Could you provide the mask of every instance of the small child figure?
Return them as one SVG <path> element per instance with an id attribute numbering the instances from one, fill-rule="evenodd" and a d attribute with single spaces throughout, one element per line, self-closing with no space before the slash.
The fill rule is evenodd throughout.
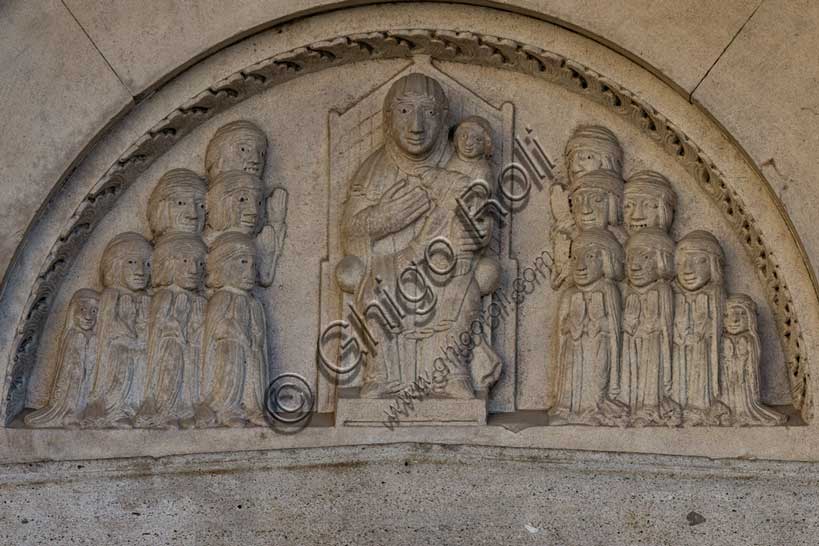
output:
<path id="1" fill-rule="evenodd" d="M 453 145 L 456 152 L 446 165 L 446 169 L 462 173 L 470 178 L 470 182 L 477 180 L 483 180 L 492 188 L 494 183 L 492 170 L 489 160 L 492 156 L 493 148 L 491 126 L 484 118 L 477 116 L 471 116 L 462 121 L 455 130 L 453 137 Z"/>
<path id="2" fill-rule="evenodd" d="M 771 426 L 785 424 L 786 417 L 764 406 L 760 400 L 759 372 L 760 356 L 760 343 L 757 324 L 757 310 L 755 302 L 746 294 L 737 294 L 728 297 L 725 312 L 722 354 L 725 379 L 725 392 L 722 399 L 731 411 L 731 423 L 735 426 Z"/>
<path id="3" fill-rule="evenodd" d="M 85 408 L 88 394 L 94 374 L 96 343 L 96 328 L 99 303 L 99 293 L 89 289 L 80 289 L 73 295 L 68 307 L 65 325 L 62 333 L 57 356 L 57 368 L 49 399 L 46 406 L 26 416 L 25 424 L 30 427 L 73 427 L 79 425 L 81 413 Z"/>

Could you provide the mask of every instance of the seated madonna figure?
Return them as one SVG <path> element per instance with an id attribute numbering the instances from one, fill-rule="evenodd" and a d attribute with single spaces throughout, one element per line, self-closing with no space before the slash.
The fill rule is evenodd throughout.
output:
<path id="1" fill-rule="evenodd" d="M 150 427 L 181 426 L 185 428 L 193 426 L 194 408 L 198 398 L 196 376 L 200 358 L 201 334 L 207 299 L 201 294 L 206 252 L 205 246 L 198 235 L 187 233 L 170 233 L 161 238 L 154 251 L 152 277 L 155 290 L 151 304 L 148 327 L 147 380 L 145 399 L 137 419 L 137 426 Z"/>
<path id="2" fill-rule="evenodd" d="M 223 426 L 268 425 L 264 411 L 264 392 L 267 386 L 268 367 L 265 314 L 261 304 L 251 292 L 256 282 L 256 252 L 254 242 L 247 234 L 234 231 L 220 235 L 211 246 L 207 259 L 207 286 L 214 291 L 207 304 L 205 318 L 200 365 L 200 396 L 202 403 L 196 414 L 197 426 Z"/>
<path id="3" fill-rule="evenodd" d="M 69 304 L 64 328 L 62 332 L 57 355 L 57 369 L 47 405 L 25 417 L 25 424 L 30 427 L 74 427 L 79 425 L 94 375 L 96 343 L 97 343 L 96 329 L 99 304 L 99 293 L 89 289 L 79 289 L 73 296 Z"/>
<path id="4" fill-rule="evenodd" d="M 133 232 L 125 232 L 112 239 L 103 252 L 100 269 L 103 287 L 98 316 L 97 360 L 94 383 L 85 417 L 85 423 L 90 426 L 103 427 L 107 426 L 129 427 L 142 402 L 145 384 L 147 326 L 150 298 L 146 291 L 150 277 L 151 244 L 141 235 Z"/>
<path id="5" fill-rule="evenodd" d="M 205 222 L 205 199 L 206 187 L 204 179 L 194 172 L 186 169 L 173 169 L 163 175 L 152 192 L 148 202 L 147 217 L 154 239 L 157 240 L 165 234 L 173 232 L 202 233 Z"/>
<path id="6" fill-rule="evenodd" d="M 347 290 L 356 294 L 355 305 L 362 313 L 379 294 L 381 282 L 399 282 L 399 291 L 409 305 L 418 304 L 414 311 L 393 318 L 396 322 L 393 328 L 384 328 L 374 320 L 372 331 L 378 343 L 378 352 L 366 356 L 361 397 L 388 397 L 421 377 L 433 374 L 433 361 L 441 356 L 441 349 L 469 327 L 470 315 L 480 308 L 480 297 L 484 291 L 477 283 L 474 264 L 481 256 L 488 241 L 461 230 L 458 241 L 452 241 L 456 254 L 470 255 L 470 264 L 464 265 L 461 276 L 449 277 L 451 270 L 439 276 L 430 270 L 425 272 L 439 286 L 448 287 L 454 282 L 447 300 L 460 303 L 451 306 L 431 305 L 429 301 L 417 299 L 412 288 L 413 262 L 424 267 L 426 246 L 437 237 L 448 237 L 457 209 L 451 196 L 470 183 L 468 176 L 443 168 L 451 153 L 447 136 L 448 101 L 442 87 L 436 80 L 417 72 L 398 79 L 387 92 L 383 108 L 385 143 L 363 162 L 351 179 L 342 217 L 342 244 L 347 255 L 338 272 L 339 283 Z M 474 398 L 475 390 L 487 391 L 500 375 L 501 360 L 488 343 L 481 343 L 470 357 L 453 362 L 446 384 L 437 386 L 434 395 L 451 398 Z"/>

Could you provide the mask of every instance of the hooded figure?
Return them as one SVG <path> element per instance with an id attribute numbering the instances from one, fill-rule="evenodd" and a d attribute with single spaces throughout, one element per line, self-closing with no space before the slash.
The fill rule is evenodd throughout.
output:
<path id="1" fill-rule="evenodd" d="M 576 256 L 573 265 L 573 285 L 564 290 L 558 310 L 556 363 L 558 367 L 556 378 L 556 401 L 549 414 L 558 422 L 595 425 L 623 424 L 628 412 L 625 405 L 614 400 L 617 394 L 617 379 L 620 375 L 620 344 L 621 300 L 617 282 L 623 279 L 623 249 L 610 232 L 598 228 L 582 231 L 575 241 Z"/>
<path id="2" fill-rule="evenodd" d="M 677 244 L 675 255 L 676 280 L 675 284 L 673 365 L 673 389 L 675 400 L 682 407 L 684 425 L 721 425 L 729 410 L 719 401 L 724 379 L 720 371 L 719 361 L 725 300 L 723 281 L 724 256 L 720 244 L 712 234 L 705 231 L 693 231 L 684 236 Z"/>
<path id="3" fill-rule="evenodd" d="M 627 282 L 624 297 L 622 357 L 619 384 L 619 398 L 629 406 L 633 424 L 643 425 L 656 424 L 679 425 L 681 416 L 680 408 L 672 399 L 672 363 L 671 358 L 674 314 L 671 281 L 674 276 L 674 243 L 666 233 L 656 228 L 644 228 L 631 235 L 626 246 L 626 270 Z"/>
<path id="4" fill-rule="evenodd" d="M 207 286 L 214 291 L 207 304 L 200 362 L 199 387 L 202 404 L 196 416 L 197 424 L 204 426 L 223 426 L 268 425 L 265 415 L 264 392 L 268 383 L 268 361 L 265 314 L 261 304 L 251 292 L 256 282 L 256 258 L 254 241 L 248 235 L 237 232 L 227 232 L 216 239 L 210 249 L 207 259 Z"/>
<path id="5" fill-rule="evenodd" d="M 762 405 L 760 397 L 759 371 L 761 348 L 757 324 L 757 310 L 755 302 L 746 294 L 736 294 L 727 298 L 724 323 L 724 331 L 722 352 L 723 366 L 725 375 L 723 401 L 731 411 L 731 423 L 735 426 L 765 426 L 781 425 L 785 423 L 787 417 Z"/>
<path id="6" fill-rule="evenodd" d="M 47 405 L 25 417 L 25 424 L 30 427 L 49 427 L 58 428 L 79 426 L 81 419 L 81 413 L 85 408 L 94 375 L 96 343 L 96 329 L 99 304 L 99 293 L 89 289 L 79 289 L 72 297 L 68 307 L 65 324 L 61 336 L 57 356 L 57 368 Z"/>
<path id="7" fill-rule="evenodd" d="M 147 321 L 150 302 L 146 289 L 150 280 L 151 245 L 142 235 L 132 232 L 125 232 L 112 239 L 104 250 L 100 268 L 104 289 L 101 296 L 98 323 L 97 360 L 94 383 L 85 417 L 86 424 L 99 427 L 130 427 L 144 395 L 146 364 Z"/>
<path id="8" fill-rule="evenodd" d="M 201 233 L 205 223 L 205 201 L 206 185 L 204 179 L 192 171 L 185 169 L 173 169 L 163 175 L 152 192 L 148 202 L 147 217 L 155 241 L 167 233 L 176 232 Z"/>

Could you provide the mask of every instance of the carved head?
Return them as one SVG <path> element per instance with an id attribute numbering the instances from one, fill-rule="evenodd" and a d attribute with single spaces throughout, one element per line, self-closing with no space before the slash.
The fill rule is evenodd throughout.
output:
<path id="1" fill-rule="evenodd" d="M 207 248 L 199 236 L 194 234 L 176 232 L 168 234 L 161 238 L 155 246 L 152 263 L 152 280 L 154 286 L 161 287 L 174 285 L 187 290 L 198 290 L 202 285 Z"/>
<path id="2" fill-rule="evenodd" d="M 726 332 L 731 335 L 736 335 L 750 331 L 754 334 L 757 330 L 757 308 L 756 304 L 752 298 L 745 294 L 735 294 L 727 297 L 724 319 L 724 327 Z"/>
<path id="3" fill-rule="evenodd" d="M 577 226 L 581 229 L 599 228 L 603 229 L 610 225 L 620 225 L 620 214 L 623 192 L 623 180 L 616 172 L 608 170 L 598 170 L 589 172 L 579 177 L 572 187 L 570 197 L 571 209 Z"/>
<path id="4" fill-rule="evenodd" d="M 238 170 L 260 177 L 262 176 L 267 152 L 267 137 L 261 129 L 250 121 L 238 120 L 229 123 L 219 128 L 207 146 L 205 158 L 205 169 L 208 177 L 212 179 L 221 173 L 229 171 Z"/>
<path id="5" fill-rule="evenodd" d="M 491 126 L 488 121 L 481 117 L 477 116 L 471 116 L 462 121 L 457 127 L 453 136 L 453 143 L 456 152 L 461 159 L 468 161 L 478 159 L 487 159 L 491 157 L 493 149 Z"/>
<path id="6" fill-rule="evenodd" d="M 240 232 L 228 232 L 219 236 L 210 247 L 207 258 L 207 287 L 218 289 L 225 287 L 231 287 L 243 290 L 249 290 L 253 288 L 256 282 L 256 249 L 254 240 L 248 235 Z"/>
<path id="7" fill-rule="evenodd" d="M 609 231 L 602 229 L 590 229 L 581 232 L 573 243 L 573 277 L 575 284 L 581 287 L 589 285 L 602 278 L 613 280 L 623 280 L 623 263 L 624 259 L 622 246 Z"/>
<path id="8" fill-rule="evenodd" d="M 674 242 L 665 231 L 655 228 L 644 228 L 632 234 L 626 242 L 626 271 L 629 283 L 634 286 L 639 287 L 647 286 L 660 279 L 671 280 L 674 276 Z"/>
<path id="9" fill-rule="evenodd" d="M 221 173 L 211 180 L 206 199 L 208 213 L 207 220 L 209 227 L 216 231 L 236 230 L 245 233 L 255 233 L 262 216 L 263 188 L 260 179 L 254 175 L 235 170 Z"/>
<path id="10" fill-rule="evenodd" d="M 723 278 L 724 254 L 718 241 L 711 233 L 700 230 L 688 233 L 677 244 L 675 254 L 675 266 L 678 284 L 686 291 L 695 291 L 711 283 L 722 284 Z"/>
<path id="11" fill-rule="evenodd" d="M 145 289 L 149 282 L 150 274 L 152 248 L 150 243 L 140 234 L 133 232 L 124 232 L 113 238 L 108 244 L 103 252 L 100 268 L 103 287 L 121 288 L 133 291 L 140 291 Z"/>
<path id="12" fill-rule="evenodd" d="M 625 186 L 623 212 L 625 228 L 630 232 L 649 227 L 658 228 L 668 232 L 672 224 L 677 202 L 677 197 L 670 183 L 662 174 L 652 171 L 641 171 L 630 176 Z"/>
<path id="13" fill-rule="evenodd" d="M 80 289 L 74 293 L 69 304 L 68 311 L 69 320 L 72 325 L 84 331 L 91 331 L 96 327 L 97 316 L 99 305 L 99 295 L 96 291 L 89 289 Z"/>
<path id="14" fill-rule="evenodd" d="M 623 157 L 623 151 L 616 136 L 607 128 L 595 125 L 581 125 L 575 131 L 566 144 L 565 154 L 570 184 L 574 184 L 576 179 L 588 172 L 603 169 L 614 171 L 618 175 L 622 173 Z"/>
<path id="15" fill-rule="evenodd" d="M 192 233 L 201 233 L 205 223 L 205 201 L 206 185 L 204 179 L 192 171 L 185 169 L 173 169 L 162 176 L 151 194 L 148 203 L 147 218 L 152 232 L 155 239 L 166 233 L 178 231 Z"/>
<path id="16" fill-rule="evenodd" d="M 419 73 L 412 73 L 395 81 L 386 95 L 383 109 L 385 134 L 407 155 L 422 158 L 431 152 L 442 135 L 445 126 L 448 109 L 448 101 L 441 85 L 434 79 Z"/>

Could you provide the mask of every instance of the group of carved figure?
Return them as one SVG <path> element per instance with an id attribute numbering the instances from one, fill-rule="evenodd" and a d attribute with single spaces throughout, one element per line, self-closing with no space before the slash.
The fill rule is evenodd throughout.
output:
<path id="1" fill-rule="evenodd" d="M 633 426 L 660 425 L 778 425 L 786 418 L 761 404 L 759 381 L 760 346 L 756 305 L 748 295 L 740 294 L 727 296 L 724 284 L 724 254 L 719 242 L 711 233 L 700 230 L 690 232 L 675 243 L 669 234 L 678 198 L 668 179 L 655 171 L 640 171 L 623 180 L 623 151 L 614 133 L 601 126 L 579 126 L 566 146 L 568 187 L 557 183 L 551 190 L 555 259 L 554 284 L 563 287 L 556 324 L 554 404 L 550 412 L 554 423 Z"/>
<path id="2" fill-rule="evenodd" d="M 234 121 L 217 130 L 206 151 L 204 177 L 184 168 L 164 173 L 149 198 L 147 216 L 153 242 L 134 232 L 119 233 L 106 245 L 99 267 L 102 292 L 82 288 L 71 297 L 58 349 L 57 367 L 47 405 L 25 416 L 25 424 L 32 427 L 142 427 L 147 428 L 267 425 L 263 399 L 269 373 L 269 360 L 265 311 L 253 288 L 272 284 L 286 231 L 287 192 L 282 188 L 266 190 L 262 180 L 267 144 L 265 133 L 248 121 Z"/>
<path id="3" fill-rule="evenodd" d="M 153 243 L 134 232 L 120 233 L 105 247 L 100 264 L 101 293 L 83 288 L 72 297 L 59 345 L 57 367 L 48 405 L 24 417 L 31 427 L 188 427 L 266 425 L 263 397 L 270 373 L 265 308 L 253 292 L 272 283 L 284 240 L 287 194 L 282 188 L 266 189 L 261 181 L 267 145 L 265 134 L 248 121 L 235 121 L 219 129 L 207 147 L 204 177 L 185 169 L 170 170 L 158 181 L 147 206 Z M 554 184 L 551 194 L 555 264 L 552 284 L 563 289 L 558 308 L 552 422 L 599 425 L 781 425 L 786 418 L 761 404 L 759 384 L 760 345 L 754 301 L 744 294 L 726 296 L 723 279 L 724 255 L 718 240 L 706 231 L 692 231 L 676 242 L 669 235 L 678 198 L 667 178 L 654 171 L 640 171 L 623 180 L 623 151 L 614 133 L 601 126 L 580 126 L 567 144 L 568 185 Z M 366 353 L 360 397 L 390 397 L 422 378 L 433 379 L 432 396 L 466 399 L 484 395 L 500 377 L 502 361 L 486 338 L 467 354 L 441 355 L 440 350 L 469 328 L 482 311 L 482 298 L 496 290 L 500 273 L 499 261 L 485 254 L 493 219 L 482 216 L 483 235 L 476 236 L 458 210 L 476 179 L 495 186 L 491 163 L 493 129 L 485 119 L 470 115 L 450 129 L 448 100 L 439 81 L 415 72 L 394 82 L 384 100 L 384 142 L 361 163 L 348 185 L 340 226 L 344 255 L 335 272 L 339 288 L 351 294 L 363 320 L 378 318 L 382 326 L 369 330 L 379 350 Z M 428 245 L 437 239 L 451 242 L 447 268 L 434 267 Z M 447 360 L 448 375 L 436 382 L 437 360 Z M 385 283 L 395 283 L 399 296 L 390 296 Z"/>

